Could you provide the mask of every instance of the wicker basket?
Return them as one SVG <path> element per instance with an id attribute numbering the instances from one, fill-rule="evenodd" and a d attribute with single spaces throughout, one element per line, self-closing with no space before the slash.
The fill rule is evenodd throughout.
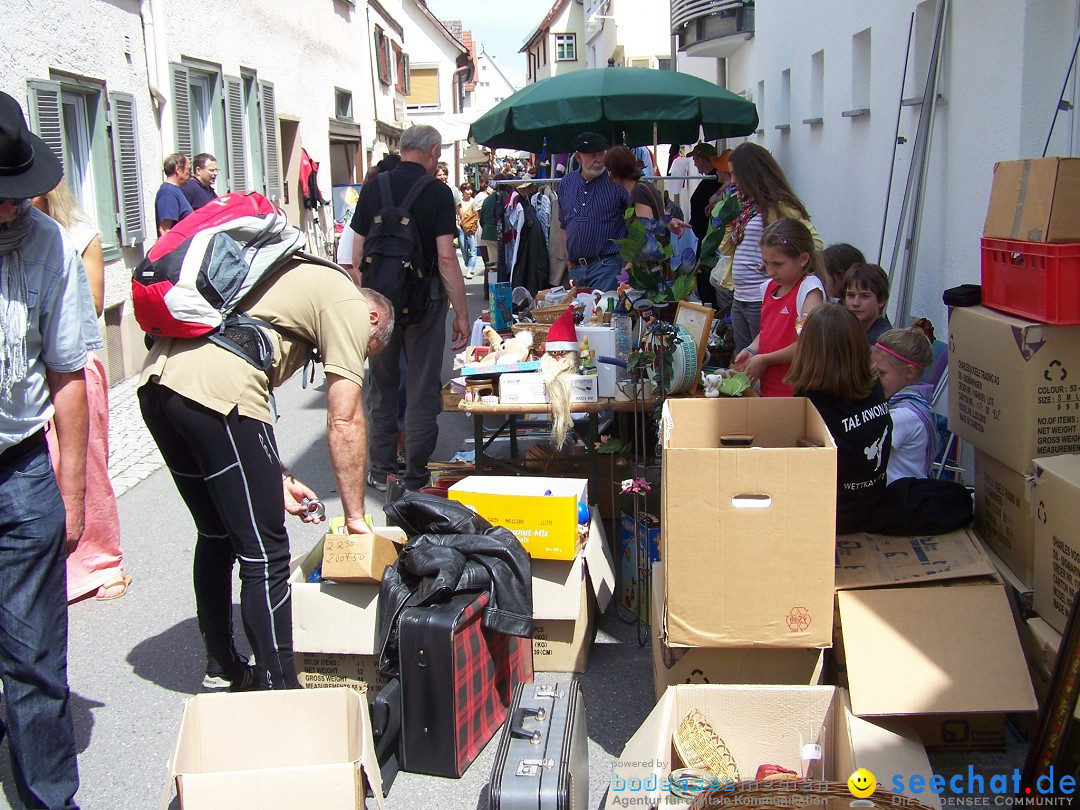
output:
<path id="1" fill-rule="evenodd" d="M 518 323 L 511 326 L 514 335 L 527 331 L 532 333 L 533 337 L 533 355 L 543 354 L 543 350 L 551 324 L 545 323 Z"/>
<path id="2" fill-rule="evenodd" d="M 801 779 L 772 781 L 749 781 L 710 788 L 694 797 L 690 810 L 726 807 L 739 810 L 751 807 L 755 810 L 791 810 L 801 808 L 809 810 L 845 810 L 862 807 L 883 810 L 929 810 L 926 806 L 907 796 L 883 789 L 864 799 L 856 799 L 850 792 L 846 783 Z"/>
<path id="3" fill-rule="evenodd" d="M 565 303 L 557 305 L 539 308 L 534 308 L 531 312 L 532 316 L 537 323 L 551 324 L 555 322 L 571 304 Z"/>

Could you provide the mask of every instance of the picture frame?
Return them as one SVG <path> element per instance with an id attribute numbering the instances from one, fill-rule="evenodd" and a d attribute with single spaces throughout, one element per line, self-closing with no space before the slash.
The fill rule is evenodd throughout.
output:
<path id="1" fill-rule="evenodd" d="M 690 390 L 691 395 L 696 392 L 700 381 L 700 375 L 707 352 L 707 341 L 711 330 L 715 312 L 712 308 L 684 300 L 678 302 L 674 323 L 687 329 L 695 343 L 697 351 L 698 369 L 698 377 Z"/>

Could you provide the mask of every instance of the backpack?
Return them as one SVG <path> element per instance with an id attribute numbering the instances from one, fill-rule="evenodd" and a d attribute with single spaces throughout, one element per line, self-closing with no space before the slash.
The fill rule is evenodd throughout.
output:
<path id="1" fill-rule="evenodd" d="M 387 298 L 394 307 L 396 323 L 404 326 L 413 325 L 420 322 L 430 307 L 433 270 L 424 260 L 418 224 L 410 209 L 421 192 L 435 179 L 430 175 L 424 175 L 415 182 L 400 206 L 395 206 L 388 173 L 381 173 L 376 177 L 379 209 L 364 241 L 361 263 L 361 286 L 375 290 Z"/>
<path id="2" fill-rule="evenodd" d="M 204 336 L 263 370 L 268 370 L 273 361 L 272 346 L 263 329 L 273 325 L 250 317 L 237 308 L 252 287 L 298 253 L 305 235 L 287 222 L 284 213 L 259 193 L 222 195 L 181 220 L 153 245 L 132 275 L 132 300 L 136 319 L 150 341 L 157 337 L 190 338 Z M 307 260 L 322 261 L 301 253 Z"/>

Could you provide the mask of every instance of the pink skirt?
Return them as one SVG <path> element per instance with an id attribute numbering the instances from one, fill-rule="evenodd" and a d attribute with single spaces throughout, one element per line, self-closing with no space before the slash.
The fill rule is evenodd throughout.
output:
<path id="1" fill-rule="evenodd" d="M 85 531 L 76 549 L 67 559 L 67 600 L 71 602 L 98 590 L 101 586 L 114 581 L 123 575 L 123 557 L 120 545 L 120 529 L 116 498 L 108 473 L 109 454 L 108 439 L 109 412 L 107 379 L 103 363 L 93 351 L 88 351 L 85 370 L 89 420 L 89 432 L 86 465 Z M 59 450 L 51 424 L 47 436 L 54 469 L 58 468 Z"/>

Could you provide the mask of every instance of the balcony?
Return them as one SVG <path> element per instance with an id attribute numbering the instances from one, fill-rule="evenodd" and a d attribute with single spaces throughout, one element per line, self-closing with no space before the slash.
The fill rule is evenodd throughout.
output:
<path id="1" fill-rule="evenodd" d="M 672 35 L 678 37 L 680 51 L 692 56 L 723 58 L 731 56 L 754 34 L 754 0 L 671 0 L 671 17 Z"/>

